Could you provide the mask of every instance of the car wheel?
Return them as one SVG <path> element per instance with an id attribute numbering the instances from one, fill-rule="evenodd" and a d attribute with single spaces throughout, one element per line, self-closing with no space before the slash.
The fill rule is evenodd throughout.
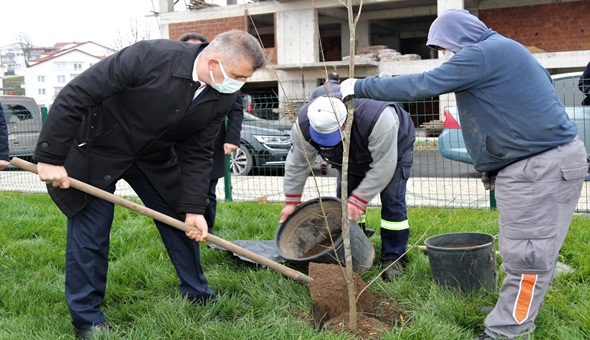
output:
<path id="1" fill-rule="evenodd" d="M 230 160 L 230 168 L 232 175 L 240 176 L 249 174 L 252 168 L 253 164 L 253 159 L 251 154 L 247 147 L 242 144 L 240 147 L 231 153 Z"/>

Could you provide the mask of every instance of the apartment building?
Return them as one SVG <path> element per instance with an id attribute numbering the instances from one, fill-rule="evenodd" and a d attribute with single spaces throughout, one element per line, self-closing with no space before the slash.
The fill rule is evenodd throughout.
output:
<path id="1" fill-rule="evenodd" d="M 53 52 L 59 49 L 56 47 L 46 47 L 32 46 L 24 47 L 19 43 L 15 43 L 0 47 L 0 77 L 5 76 L 9 76 L 22 75 L 23 70 L 26 69 L 27 63 L 30 60 L 38 58 L 44 54 Z"/>
<path id="2" fill-rule="evenodd" d="M 29 61 L 29 67 L 23 70 L 25 89 L 26 95 L 35 98 L 39 106 L 44 107 L 49 107 L 61 89 L 72 79 L 93 65 L 107 56 L 117 51 L 90 41 L 82 43 L 59 43 L 55 45 L 59 47 L 58 50 Z"/>

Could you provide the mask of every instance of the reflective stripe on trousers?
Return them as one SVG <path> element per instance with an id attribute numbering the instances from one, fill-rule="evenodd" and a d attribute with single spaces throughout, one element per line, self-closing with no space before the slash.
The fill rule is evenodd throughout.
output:
<path id="1" fill-rule="evenodd" d="M 384 229 L 396 231 L 407 229 L 409 229 L 409 224 L 408 220 L 400 221 L 399 222 L 389 221 L 382 219 L 381 220 L 381 228 Z"/>

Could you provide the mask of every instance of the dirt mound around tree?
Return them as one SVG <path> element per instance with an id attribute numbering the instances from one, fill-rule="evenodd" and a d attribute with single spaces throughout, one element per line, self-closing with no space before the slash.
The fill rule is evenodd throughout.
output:
<path id="1" fill-rule="evenodd" d="M 368 289 L 359 294 L 366 286 L 362 279 L 354 272 L 353 279 L 356 287 L 357 297 L 357 329 L 353 331 L 348 326 L 350 318 L 348 296 L 348 288 L 343 267 L 333 264 L 309 263 L 309 276 L 314 280 L 309 285 L 314 310 L 313 315 L 316 326 L 330 331 L 341 332 L 346 332 L 364 339 L 379 339 L 382 331 L 389 329 L 398 322 L 403 322 L 403 316 L 393 304 L 386 299 L 375 297 Z"/>

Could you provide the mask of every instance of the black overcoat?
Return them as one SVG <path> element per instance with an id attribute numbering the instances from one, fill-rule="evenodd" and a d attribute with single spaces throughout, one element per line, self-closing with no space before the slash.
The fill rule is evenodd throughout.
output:
<path id="1" fill-rule="evenodd" d="M 207 196 L 212 162 L 213 143 L 220 126 L 239 93 L 223 94 L 207 86 L 199 96 L 195 104 L 191 104 L 196 87 L 192 77 L 196 58 L 206 44 L 193 44 L 172 40 L 160 39 L 138 42 L 99 62 L 72 80 L 60 91 L 49 112 L 38 141 L 34 155 L 35 161 L 65 166 L 69 176 L 103 189 L 118 179 L 135 162 L 163 198 L 179 213 L 203 213 L 208 202 Z M 69 217 L 75 215 L 93 198 L 75 189 L 61 189 L 48 186 L 49 193 L 56 204 Z"/>

